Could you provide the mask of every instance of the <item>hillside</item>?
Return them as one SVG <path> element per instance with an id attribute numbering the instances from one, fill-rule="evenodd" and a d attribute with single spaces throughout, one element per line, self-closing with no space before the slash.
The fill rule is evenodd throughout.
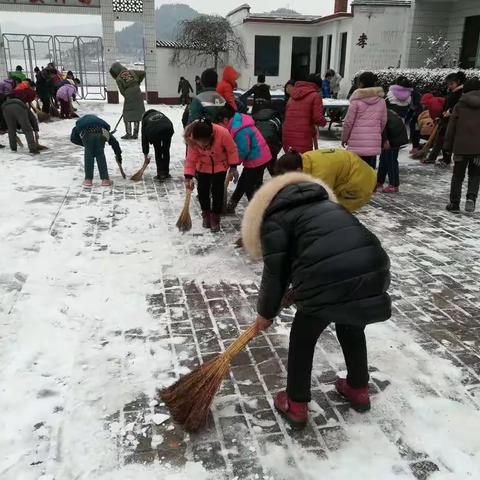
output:
<path id="1" fill-rule="evenodd" d="M 167 40 L 174 40 L 178 24 L 182 21 L 194 18 L 200 14 L 186 4 L 165 4 L 156 9 L 156 33 L 158 39 Z M 135 23 L 116 33 L 116 40 L 119 53 L 124 54 L 136 54 L 142 52 L 143 48 L 143 26 L 139 23 Z"/>

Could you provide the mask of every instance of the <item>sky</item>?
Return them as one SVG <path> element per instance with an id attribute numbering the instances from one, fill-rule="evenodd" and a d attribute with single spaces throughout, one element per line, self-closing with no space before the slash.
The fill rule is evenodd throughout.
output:
<path id="1" fill-rule="evenodd" d="M 56 15 L 54 25 L 45 21 L 46 14 L 22 13 L 22 20 L 20 24 L 18 13 L 0 12 L 0 28 L 3 33 L 40 33 L 82 35 L 96 35 L 101 33 L 100 18 L 87 15 Z M 253 12 L 264 12 L 283 7 L 292 8 L 301 13 L 325 15 L 333 13 L 334 0 L 248 0 Z M 224 15 L 245 2 L 245 0 L 187 0 L 183 1 L 173 0 L 169 1 L 161 0 L 156 0 L 156 5 L 182 3 L 187 4 L 201 13 L 214 13 Z M 49 19 L 53 16 L 48 14 Z"/>

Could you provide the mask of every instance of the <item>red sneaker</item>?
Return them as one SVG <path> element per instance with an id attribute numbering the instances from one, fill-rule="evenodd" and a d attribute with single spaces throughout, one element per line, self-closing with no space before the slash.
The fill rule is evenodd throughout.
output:
<path id="1" fill-rule="evenodd" d="M 392 185 L 387 185 L 389 186 L 384 187 L 382 191 L 382 193 L 397 193 L 399 192 L 399 188 Z"/>
<path id="2" fill-rule="evenodd" d="M 358 412 L 364 412 L 370 410 L 370 406 L 369 393 L 368 385 L 362 388 L 354 388 L 350 387 L 345 379 L 341 378 L 337 378 L 335 385 L 337 392 L 344 397 L 349 401 L 352 408 Z"/>
<path id="3" fill-rule="evenodd" d="M 93 180 L 89 179 L 85 179 L 83 183 L 84 186 L 87 187 L 92 187 L 93 185 Z"/>
<path id="4" fill-rule="evenodd" d="M 377 182 L 376 186 L 374 190 L 374 192 L 381 191 L 383 188 L 385 186 L 381 183 Z"/>
<path id="5" fill-rule="evenodd" d="M 211 215 L 210 211 L 202 211 L 202 227 L 208 229 L 212 228 L 211 227 Z"/>
<path id="6" fill-rule="evenodd" d="M 277 394 L 274 400 L 274 405 L 276 409 L 291 426 L 293 429 L 300 430 L 306 426 L 308 416 L 307 411 L 307 402 L 295 402 L 289 399 L 287 393 L 284 391 Z"/>

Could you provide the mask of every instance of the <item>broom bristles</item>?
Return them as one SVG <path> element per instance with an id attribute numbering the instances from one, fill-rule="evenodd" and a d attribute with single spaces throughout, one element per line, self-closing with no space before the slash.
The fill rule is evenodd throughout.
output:
<path id="1" fill-rule="evenodd" d="M 169 409 L 174 420 L 181 424 L 187 432 L 194 432 L 206 423 L 214 397 L 221 383 L 229 369 L 232 358 L 239 353 L 258 332 L 254 323 L 246 330 L 221 354 L 201 365 L 188 374 L 182 377 L 171 386 L 161 390 L 160 396 Z"/>
<path id="2" fill-rule="evenodd" d="M 224 186 L 224 193 L 222 209 L 222 213 L 225 214 L 226 214 L 227 210 L 228 198 L 228 187 L 231 181 L 231 176 L 228 174 L 225 179 Z"/>
<path id="3" fill-rule="evenodd" d="M 186 232 L 191 230 L 192 226 L 192 222 L 190 214 L 190 202 L 192 191 L 188 189 L 186 195 L 183 208 L 179 217 L 176 224 L 177 228 L 182 232 Z"/>
<path id="4" fill-rule="evenodd" d="M 143 177 L 143 175 L 148 165 L 148 163 L 145 163 L 144 161 L 144 163 L 139 171 L 137 171 L 133 176 L 132 174 L 131 180 L 137 182 L 137 181 L 141 181 Z"/>

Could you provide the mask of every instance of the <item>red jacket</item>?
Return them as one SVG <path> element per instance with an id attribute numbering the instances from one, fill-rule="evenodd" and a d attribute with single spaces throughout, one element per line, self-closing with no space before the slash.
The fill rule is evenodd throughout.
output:
<path id="1" fill-rule="evenodd" d="M 236 144 L 234 140 L 227 129 L 217 124 L 213 124 L 213 140 L 211 144 L 205 148 L 196 143 L 190 134 L 195 121 L 185 130 L 185 137 L 188 147 L 184 170 L 185 177 L 194 177 L 196 172 L 213 174 L 227 171 L 229 167 L 238 165 L 240 163 Z"/>
<path id="2" fill-rule="evenodd" d="M 15 89 L 13 90 L 10 95 L 11 98 L 15 98 L 19 99 L 25 103 L 30 103 L 34 101 L 36 97 L 36 93 L 32 88 L 28 87 L 29 88 Z"/>
<path id="3" fill-rule="evenodd" d="M 236 112 L 237 110 L 237 106 L 233 92 L 236 85 L 236 81 L 240 75 L 232 66 L 226 66 L 224 69 L 222 80 L 218 82 L 216 90 L 227 102 Z"/>
<path id="4" fill-rule="evenodd" d="M 283 145 L 286 153 L 290 149 L 294 149 L 300 153 L 304 153 L 312 150 L 313 138 L 316 133 L 315 128 L 316 125 L 325 126 L 326 122 L 323 111 L 323 104 L 318 87 L 314 82 L 300 81 L 296 82 L 290 98 L 286 106 L 285 119 L 283 127 Z"/>
<path id="5" fill-rule="evenodd" d="M 445 97 L 435 97 L 432 93 L 428 93 L 421 96 L 421 104 L 427 107 L 430 113 L 430 117 L 434 120 L 440 116 L 443 111 L 445 103 Z"/>

